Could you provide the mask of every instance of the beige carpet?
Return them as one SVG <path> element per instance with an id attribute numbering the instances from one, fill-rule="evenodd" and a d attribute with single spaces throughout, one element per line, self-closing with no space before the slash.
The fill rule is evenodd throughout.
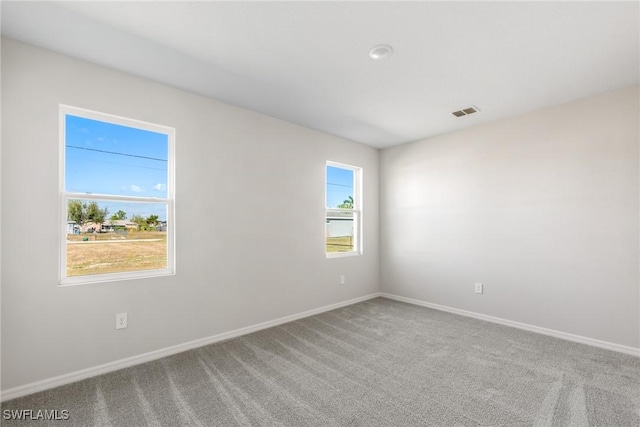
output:
<path id="1" fill-rule="evenodd" d="M 68 421 L 2 421 L 3 426 L 55 425 L 74 426 L 236 426 L 452 426 L 456 425 L 511 426 L 640 426 L 640 359 L 629 356 L 399 302 L 378 298 L 181 354 L 4 403 L 2 411 L 24 409 L 70 411 Z"/>

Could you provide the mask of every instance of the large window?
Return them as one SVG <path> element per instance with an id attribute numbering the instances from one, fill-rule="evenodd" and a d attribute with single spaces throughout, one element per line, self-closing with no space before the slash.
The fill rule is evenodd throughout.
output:
<path id="1" fill-rule="evenodd" d="M 325 219 L 326 225 L 326 251 L 327 257 L 333 257 L 360 254 L 362 250 L 362 207 L 361 190 L 362 172 L 361 168 L 333 162 L 327 162 L 326 169 L 326 215 Z"/>
<path id="2" fill-rule="evenodd" d="M 174 161 L 174 129 L 167 127 L 66 106 L 60 106 L 60 130 L 61 148 L 60 165 L 61 235 L 60 284 L 78 284 L 173 274 L 175 270 L 174 253 L 174 185 L 173 181 Z"/>

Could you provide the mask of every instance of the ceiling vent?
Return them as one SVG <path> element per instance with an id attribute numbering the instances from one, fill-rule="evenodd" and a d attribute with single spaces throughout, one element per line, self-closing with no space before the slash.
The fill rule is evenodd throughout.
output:
<path id="1" fill-rule="evenodd" d="M 472 114 L 477 112 L 480 111 L 476 106 L 470 106 L 472 107 L 465 108 L 461 110 L 452 112 L 453 115 L 457 117 L 463 117 L 463 116 Z"/>

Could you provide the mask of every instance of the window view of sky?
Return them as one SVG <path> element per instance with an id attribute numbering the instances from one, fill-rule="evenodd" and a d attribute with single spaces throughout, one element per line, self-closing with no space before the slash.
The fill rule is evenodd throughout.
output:
<path id="1" fill-rule="evenodd" d="M 326 193 L 326 208 L 335 208 L 353 196 L 354 172 L 350 170 L 332 166 L 327 166 L 326 171 L 327 182 Z"/>
<path id="2" fill-rule="evenodd" d="M 167 198 L 168 138 L 165 134 L 108 123 L 67 114 L 65 124 L 65 183 L 67 192 L 72 192 L 159 198 Z M 126 211 L 128 219 L 134 214 L 146 217 L 152 214 L 157 215 L 161 221 L 166 219 L 166 204 L 124 203 L 99 201 L 100 207 L 107 207 L 110 215 L 120 210 Z"/>

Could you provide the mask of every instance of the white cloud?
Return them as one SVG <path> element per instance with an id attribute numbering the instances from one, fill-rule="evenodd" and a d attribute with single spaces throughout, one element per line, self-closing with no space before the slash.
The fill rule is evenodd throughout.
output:
<path id="1" fill-rule="evenodd" d="M 162 191 L 166 190 L 166 184 L 158 183 L 152 188 L 157 191 Z"/>
<path id="2" fill-rule="evenodd" d="M 139 193 L 143 192 L 143 189 L 137 185 L 134 184 L 129 187 L 129 190 L 132 192 Z"/>

